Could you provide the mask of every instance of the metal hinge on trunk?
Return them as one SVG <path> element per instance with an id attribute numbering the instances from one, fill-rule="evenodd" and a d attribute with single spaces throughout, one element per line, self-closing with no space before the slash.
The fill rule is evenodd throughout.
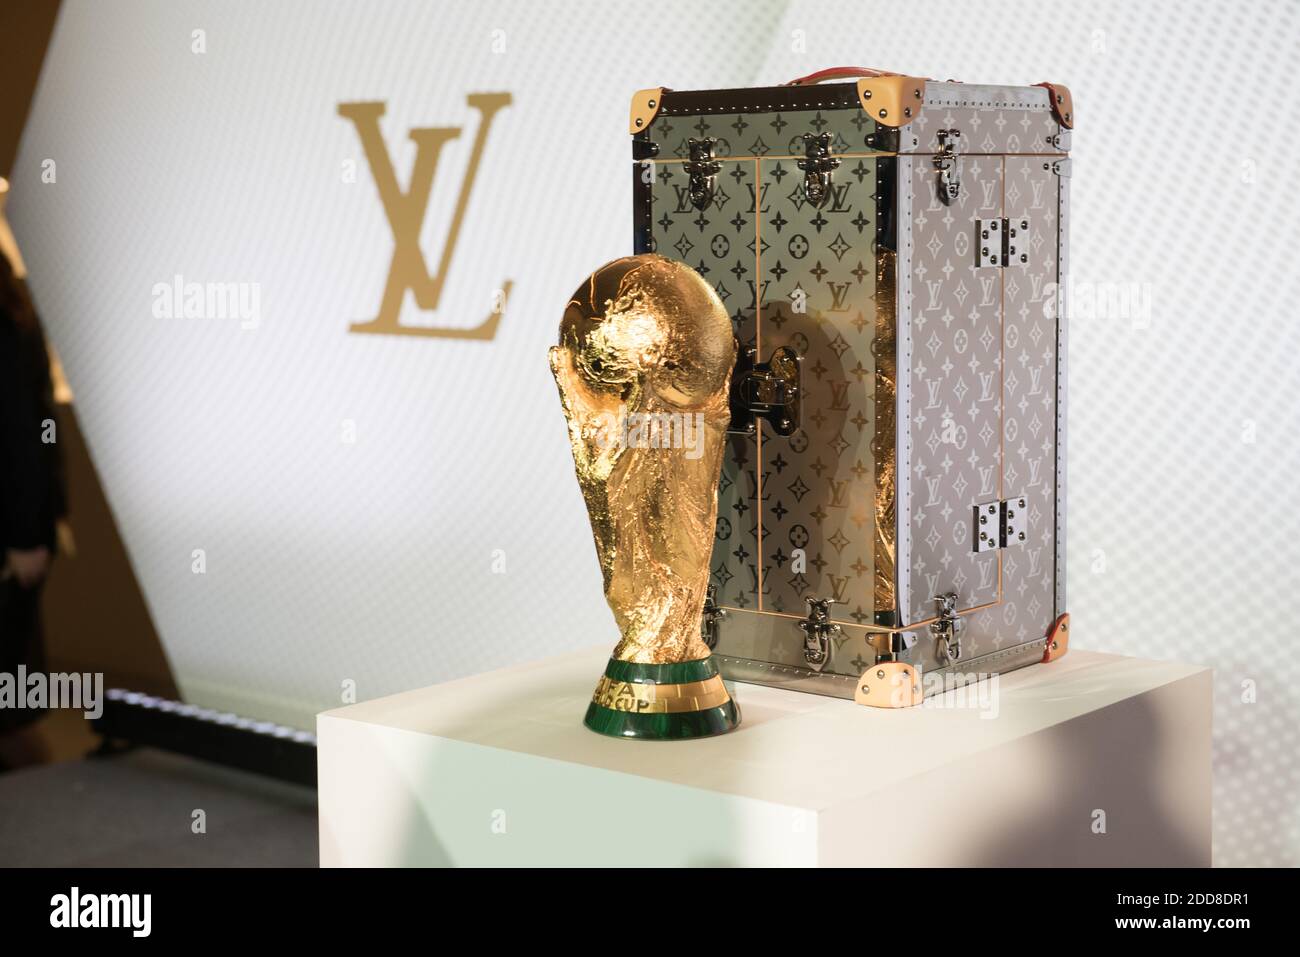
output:
<path id="1" fill-rule="evenodd" d="M 1026 540 L 1027 524 L 1027 503 L 1024 495 L 999 502 L 987 502 L 973 506 L 973 550 L 978 553 L 1022 543 Z"/>
<path id="2" fill-rule="evenodd" d="M 976 267 L 1004 267 L 1008 265 L 1023 265 L 1028 263 L 1029 243 L 1031 237 L 1029 220 L 1022 218 L 997 218 L 976 220 Z"/>

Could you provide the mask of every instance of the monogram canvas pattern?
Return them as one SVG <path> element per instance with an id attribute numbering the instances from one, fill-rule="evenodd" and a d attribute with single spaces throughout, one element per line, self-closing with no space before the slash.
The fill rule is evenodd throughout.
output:
<path id="1" fill-rule="evenodd" d="M 655 164 L 651 219 L 654 249 L 699 268 L 727 303 L 734 286 L 743 289 L 732 314 L 738 340 L 765 361 L 777 347 L 789 347 L 802 357 L 805 411 L 800 430 L 790 437 L 777 436 L 764 426 L 758 438 L 732 434 L 720 484 L 718 529 L 711 578 L 718 602 L 736 616 L 724 634 L 725 651 L 796 666 L 800 658 L 796 618 L 806 614 L 805 597 L 835 598 L 833 618 L 849 627 L 838 637 L 831 670 L 855 677 L 870 658 L 865 632 L 851 626 L 872 622 L 874 470 L 873 335 L 879 159 L 864 154 L 865 139 L 876 126 L 860 109 L 726 116 L 667 117 L 657 122 L 652 133 L 674 160 Z M 803 135 L 830 131 L 835 153 L 854 150 L 836 174 L 830 197 L 820 209 L 808 202 L 794 154 L 803 155 Z M 703 212 L 690 205 L 681 158 L 688 156 L 688 139 L 715 136 L 719 155 L 750 155 L 752 162 L 723 161 L 714 200 Z M 736 249 L 747 250 L 750 261 L 738 261 Z"/>
<path id="2" fill-rule="evenodd" d="M 1058 177 L 1039 157 L 978 156 L 962 161 L 962 197 L 949 208 L 940 203 L 933 187 L 934 170 L 922 161 L 913 168 L 911 328 L 912 334 L 911 446 L 913 450 L 909 622 L 934 617 L 933 595 L 955 590 L 961 607 L 980 609 L 969 616 L 962 654 L 967 661 L 1043 637 L 1056 615 L 1056 339 L 1055 282 L 1057 273 Z M 971 505 L 1024 496 L 1029 540 L 1001 550 L 975 554 L 972 549 Z M 1006 268 L 976 267 L 969 251 L 976 236 L 972 221 L 1002 217 L 1031 236 L 1019 259 Z M 929 642 L 917 644 L 924 668 L 940 668 Z M 997 110 L 983 120 L 997 126 Z M 957 122 L 950 113 L 941 122 Z"/>
<path id="3" fill-rule="evenodd" d="M 979 154 L 1064 153 L 1051 139 L 1061 130 L 1052 112 L 1047 89 L 1039 87 L 995 87 L 965 84 L 927 82 L 924 109 L 908 127 L 901 148 L 904 152 L 934 153 L 939 149 L 938 132 L 943 129 L 961 130 L 963 152 Z"/>
<path id="4" fill-rule="evenodd" d="M 911 459 L 908 479 L 913 489 L 909 519 L 911 543 L 909 606 L 905 611 L 907 624 L 934 617 L 933 596 L 955 590 L 960 610 L 993 603 L 998 599 L 1000 550 L 977 553 L 972 548 L 971 506 L 1002 498 L 1001 449 L 1002 425 L 1002 268 L 975 266 L 976 220 L 1002 216 L 1002 158 L 982 156 L 961 160 L 961 191 L 950 206 L 940 202 L 933 165 L 917 162 L 912 169 L 911 398 Z"/>
<path id="5" fill-rule="evenodd" d="M 1057 267 L 1058 185 L 1062 180 L 1037 157 L 1005 157 L 1005 214 L 1011 223 L 1029 222 L 1033 234 L 1027 245 L 1028 264 L 1005 270 L 1004 286 L 1003 479 L 1007 495 L 1025 495 L 1030 541 L 1003 552 L 1002 605 L 970 625 L 974 653 L 989 653 L 1043 636 L 1060 610 L 1054 598 L 1058 571 L 1056 553 L 1057 326 L 1055 304 Z"/>
<path id="6" fill-rule="evenodd" d="M 757 217 L 759 180 L 755 161 L 722 161 L 712 201 L 702 210 L 693 206 L 688 191 L 688 177 L 680 162 L 657 163 L 645 169 L 655 177 L 650 191 L 652 239 L 648 249 L 691 265 L 713 286 L 731 315 L 734 333 L 742 349 L 757 346 L 756 317 L 759 247 Z M 719 604 L 736 608 L 758 608 L 759 515 L 758 510 L 758 437 L 731 433 L 728 437 L 719 489 L 719 504 L 715 548 L 711 563 L 711 578 Z"/>
<path id="7" fill-rule="evenodd" d="M 851 158 L 836 173 L 831 196 L 820 210 L 804 197 L 803 174 L 792 160 L 764 161 L 761 168 L 767 202 L 762 219 L 765 292 L 760 320 L 761 352 L 765 355 L 784 345 L 794 349 L 803 359 L 804 413 L 800 430 L 788 438 L 768 434 L 762 441 L 763 610 L 805 615 L 805 597 L 834 598 L 833 620 L 866 625 L 873 620 L 874 461 L 871 446 L 875 424 L 872 341 L 875 331 L 876 158 Z"/>
<path id="8" fill-rule="evenodd" d="M 1059 179 L 1049 160 L 1062 152 L 1048 139 L 1058 132 L 1045 89 L 929 84 L 924 111 L 900 133 L 897 159 L 871 150 L 876 125 L 858 108 L 662 116 L 649 131 L 659 150 L 648 200 L 649 247 L 699 268 L 727 303 L 738 340 L 763 362 L 781 345 L 801 355 L 805 406 L 800 428 L 787 439 L 761 424 L 759 437 L 732 435 L 723 468 L 711 579 L 719 604 L 728 609 L 716 651 L 731 674 L 851 697 L 855 677 L 876 659 L 866 626 L 896 610 L 920 638 L 907 656 L 927 670 L 941 669 L 927 623 L 935 615 L 934 596 L 951 591 L 967 615 L 962 662 L 989 655 L 984 671 L 1023 665 L 1056 616 L 1056 294 Z M 875 504 L 875 363 L 877 256 L 881 241 L 897 251 L 898 397 L 896 429 L 898 538 L 897 609 L 873 607 Z M 1028 540 L 1008 548 L 976 553 L 973 547 L 972 506 L 1024 495 Z M 799 625 L 809 597 L 836 599 L 831 618 L 840 625 L 831 661 L 820 675 L 805 669 Z M 824 132 L 840 160 L 826 205 L 815 209 L 803 193 L 803 134 Z M 981 266 L 976 258 L 979 220 L 1023 219 L 1028 242 L 1011 266 Z M 689 140 L 714 137 L 721 166 L 712 203 L 698 211 L 687 195 Z M 932 154 L 942 129 L 961 129 L 960 193 L 950 204 L 941 201 Z"/>
<path id="9" fill-rule="evenodd" d="M 753 162 L 724 161 L 713 202 L 702 211 L 691 206 L 682 162 L 655 162 L 651 220 L 654 250 L 691 264 L 712 281 L 730 309 L 741 347 L 755 347 L 762 362 L 779 346 L 791 346 L 804 360 L 808 412 L 798 433 L 788 438 L 732 436 L 720 486 L 719 532 L 711 571 L 719 602 L 726 607 L 803 614 L 805 596 L 832 597 L 845 603 L 835 618 L 860 624 L 871 620 L 871 512 L 874 478 L 870 444 L 874 424 L 871 391 L 877 160 L 859 155 L 849 161 L 821 210 L 810 205 L 803 193 L 803 175 L 793 158 L 765 159 L 771 154 L 802 152 L 804 135 L 830 131 L 835 152 L 858 149 L 876 126 L 860 109 L 725 116 L 664 117 L 653 128 L 663 156 L 687 157 L 689 138 L 715 137 L 718 155 L 750 155 Z M 762 302 L 762 323 L 755 323 L 757 302 Z M 749 252 L 749 263 L 736 255 L 737 248 Z"/>

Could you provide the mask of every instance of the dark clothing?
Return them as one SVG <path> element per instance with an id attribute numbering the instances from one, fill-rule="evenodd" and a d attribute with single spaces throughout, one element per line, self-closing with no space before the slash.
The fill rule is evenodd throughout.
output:
<path id="1" fill-rule="evenodd" d="M 27 675 L 46 672 L 46 665 L 42 626 L 40 617 L 41 587 L 24 588 L 11 578 L 0 582 L 0 673 L 12 676 L 11 680 L 17 683 L 20 665 L 25 667 Z M 0 733 L 13 731 L 38 721 L 48 712 L 46 708 L 20 707 L 0 707 Z M 26 688 L 16 688 L 16 694 L 26 696 Z"/>
<path id="2" fill-rule="evenodd" d="M 56 523 L 66 512 L 62 459 L 57 442 L 48 441 L 56 416 L 47 350 L 39 326 L 33 322 L 20 325 L 12 316 L 0 314 L 0 553 L 10 548 L 26 550 L 43 546 L 54 549 Z"/>
<path id="3" fill-rule="evenodd" d="M 56 549 L 56 522 L 67 513 L 62 458 L 53 424 L 56 418 L 48 355 L 39 325 L 31 318 L 21 322 L 4 307 L 5 299 L 0 299 L 0 568 L 8 550 Z M 17 680 L 20 665 L 29 673 L 46 671 L 40 610 L 41 587 L 23 588 L 12 575 L 0 579 L 0 671 Z M 0 733 L 13 731 L 42 718 L 44 711 L 32 708 L 0 707 Z"/>

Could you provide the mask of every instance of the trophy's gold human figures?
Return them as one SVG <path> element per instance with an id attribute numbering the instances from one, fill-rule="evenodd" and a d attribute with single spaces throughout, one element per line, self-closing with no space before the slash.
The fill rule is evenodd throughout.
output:
<path id="1" fill-rule="evenodd" d="M 701 636 L 700 622 L 717 515 L 717 488 L 729 412 L 729 385 L 737 351 L 727 312 L 711 286 L 687 266 L 649 254 L 618 259 L 598 269 L 572 296 L 561 321 L 559 343 L 548 353 L 568 426 L 578 480 L 590 517 L 607 599 L 622 635 L 587 712 L 586 725 L 600 732 L 625 737 L 679 738 L 715 734 L 735 728 L 740 718 Z"/>

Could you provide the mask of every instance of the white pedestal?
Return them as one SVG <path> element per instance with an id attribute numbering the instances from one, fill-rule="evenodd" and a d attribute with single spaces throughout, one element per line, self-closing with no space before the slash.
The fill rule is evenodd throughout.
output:
<path id="1" fill-rule="evenodd" d="M 1000 678 L 994 708 L 953 707 L 960 692 L 933 697 L 922 707 L 900 711 L 869 710 L 851 702 L 745 684 L 732 686 L 744 718 L 736 733 L 698 741 L 648 742 L 608 738 L 589 731 L 580 723 L 609 649 L 595 649 L 325 712 L 318 717 L 321 865 L 941 865 L 1209 865 L 1211 830 L 1211 672 L 1201 667 L 1074 651 L 1052 664 L 1031 666 Z"/>

